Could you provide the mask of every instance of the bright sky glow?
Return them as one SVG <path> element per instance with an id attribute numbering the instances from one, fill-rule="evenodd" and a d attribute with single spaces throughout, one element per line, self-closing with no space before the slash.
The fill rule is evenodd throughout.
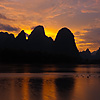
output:
<path id="1" fill-rule="evenodd" d="M 15 37 L 21 30 L 25 30 L 26 33 L 30 34 L 32 30 L 32 28 L 38 25 L 43 25 L 47 36 L 51 36 L 54 39 L 59 29 L 63 28 L 61 27 L 66 27 L 70 29 L 73 33 L 75 35 L 75 39 L 79 50 L 81 51 L 87 49 L 85 48 L 89 48 L 91 51 L 96 50 L 99 48 L 100 44 L 100 0 L 0 0 L 0 31 L 7 31 L 15 34 Z"/>

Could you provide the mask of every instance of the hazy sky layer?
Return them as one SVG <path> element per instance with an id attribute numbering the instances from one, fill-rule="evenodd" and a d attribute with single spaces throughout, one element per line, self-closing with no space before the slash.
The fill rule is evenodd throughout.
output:
<path id="1" fill-rule="evenodd" d="M 0 0 L 0 30 L 3 31 L 10 31 L 8 32 L 13 33 L 16 35 L 23 29 L 29 34 L 31 33 L 32 29 L 33 28 L 38 25 L 43 25 L 47 36 L 51 36 L 54 39 L 59 29 L 63 28 L 61 27 L 66 27 L 70 29 L 73 33 L 75 36 L 75 40 L 80 51 L 84 50 L 88 47 L 91 51 L 96 50 L 99 48 L 100 44 L 100 0 Z"/>

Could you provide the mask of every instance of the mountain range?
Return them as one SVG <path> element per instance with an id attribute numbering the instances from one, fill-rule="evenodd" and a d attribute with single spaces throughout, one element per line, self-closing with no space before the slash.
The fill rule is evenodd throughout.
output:
<path id="1" fill-rule="evenodd" d="M 100 48 L 96 51 L 90 52 L 89 48 L 88 50 L 87 48 L 86 51 L 84 51 L 80 52 L 80 57 L 85 61 L 87 61 L 91 63 L 100 63 Z"/>
<path id="2" fill-rule="evenodd" d="M 34 29 L 28 37 L 28 39 L 26 39 L 26 34 L 23 29 L 22 31 L 21 31 L 16 38 L 15 38 L 13 34 L 9 34 L 6 32 L 0 32 L 0 60 L 2 61 L 9 62 L 18 61 L 23 62 L 21 61 L 30 62 L 49 62 L 68 62 L 66 63 L 73 62 L 81 61 L 78 59 L 81 59 L 85 61 L 86 59 L 91 60 L 91 56 L 92 58 L 92 60 L 98 58 L 96 59 L 100 59 L 100 48 L 98 51 L 91 54 L 91 53 L 88 48 L 86 51 L 84 51 L 79 53 L 79 52 L 76 46 L 74 36 L 72 32 L 67 28 L 65 27 L 59 30 L 55 39 L 55 42 L 51 37 L 47 37 L 45 34 L 45 31 L 43 26 L 40 25 L 34 28 Z M 94 55 L 95 54 L 97 55 Z"/>

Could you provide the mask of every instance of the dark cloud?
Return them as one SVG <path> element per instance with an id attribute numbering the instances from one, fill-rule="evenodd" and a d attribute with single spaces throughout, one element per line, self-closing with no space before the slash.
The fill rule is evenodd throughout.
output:
<path id="1" fill-rule="evenodd" d="M 88 32 L 84 33 L 83 39 L 84 38 L 86 42 L 91 43 L 99 43 L 100 45 L 100 28 L 95 28 L 91 29 L 84 29 Z"/>
<path id="2" fill-rule="evenodd" d="M 8 20 L 9 19 L 5 16 L 1 14 L 0 15 L 0 19 L 4 19 Z"/>
<path id="3" fill-rule="evenodd" d="M 98 47 L 100 47 L 100 28 L 93 28 L 91 29 L 83 29 L 87 32 L 83 33 L 79 33 L 81 34 L 85 34 L 83 35 L 79 35 L 75 37 L 79 37 L 77 38 L 81 39 L 84 41 L 79 41 L 78 45 L 79 43 L 80 45 L 80 47 L 88 46 L 88 47 L 93 49 L 94 47 L 94 49 Z"/>
<path id="4" fill-rule="evenodd" d="M 11 31 L 19 31 L 21 29 L 19 28 L 13 27 L 9 25 L 0 24 L 0 30 Z"/>
<path id="5" fill-rule="evenodd" d="M 80 31 L 79 33 L 78 31 L 74 33 L 76 35 L 74 36 L 79 36 L 80 35 Z"/>
<path id="6" fill-rule="evenodd" d="M 9 20 L 15 21 L 14 20 L 9 18 L 2 14 L 0 14 L 0 19 Z"/>
<path id="7" fill-rule="evenodd" d="M 31 30 L 35 30 L 33 29 L 36 27 L 38 26 L 33 26 L 32 28 L 31 26 Z"/>

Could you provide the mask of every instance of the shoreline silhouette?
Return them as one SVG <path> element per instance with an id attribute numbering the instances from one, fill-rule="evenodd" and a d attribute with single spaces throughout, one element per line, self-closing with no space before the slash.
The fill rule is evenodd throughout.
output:
<path id="1" fill-rule="evenodd" d="M 13 34 L 9 34 L 6 32 L 0 32 L 0 62 L 17 63 L 99 63 L 100 59 L 100 49 L 96 52 L 94 54 L 90 53 L 89 49 L 85 50 L 87 51 L 79 52 L 79 50 L 77 48 L 74 37 L 73 33 L 67 28 L 63 28 L 59 30 L 55 39 L 55 42 L 51 37 L 47 37 L 45 34 L 44 27 L 40 25 L 34 28 L 34 29 L 28 37 L 28 39 L 26 39 L 26 34 L 23 29 L 22 31 L 21 31 L 16 38 L 15 38 Z"/>

